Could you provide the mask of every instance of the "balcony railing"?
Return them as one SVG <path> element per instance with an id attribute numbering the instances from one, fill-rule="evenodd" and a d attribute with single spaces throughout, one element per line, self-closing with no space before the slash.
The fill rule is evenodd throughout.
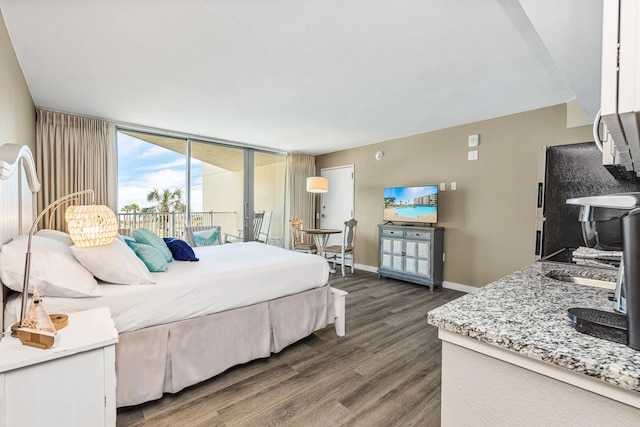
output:
<path id="1" fill-rule="evenodd" d="M 117 213 L 119 233 L 123 235 L 131 236 L 133 230 L 140 228 L 146 228 L 152 231 L 161 237 L 171 237 L 184 239 L 184 235 L 187 217 L 186 213 L 167 212 L 163 213 Z M 211 211 L 207 212 L 191 212 L 190 217 L 190 225 L 195 226 L 200 226 L 215 225 L 220 226 L 223 233 L 235 233 L 237 229 L 236 224 L 236 212 L 218 212 Z"/>

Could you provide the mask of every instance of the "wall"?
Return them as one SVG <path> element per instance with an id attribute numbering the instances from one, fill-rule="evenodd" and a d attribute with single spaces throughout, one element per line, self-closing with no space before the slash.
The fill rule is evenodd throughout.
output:
<path id="1" fill-rule="evenodd" d="M 444 281 L 479 287 L 530 264 L 533 260 L 537 167 L 539 146 L 593 141 L 590 125 L 567 129 L 566 105 L 551 107 L 383 142 L 320 156 L 315 160 L 318 171 L 322 168 L 355 164 L 355 215 L 359 222 L 356 246 L 356 263 L 376 267 L 378 262 L 378 244 L 377 225 L 382 222 L 383 187 L 446 183 L 446 191 L 439 193 L 439 226 L 445 227 L 444 247 L 446 258 L 444 269 Z M 480 134 L 479 160 L 467 161 L 468 136 L 472 134 Z M 374 155 L 379 149 L 385 153 L 382 161 L 375 160 Z M 457 182 L 457 191 L 450 191 L 450 182 Z"/>
<path id="2" fill-rule="evenodd" d="M 203 211 L 226 212 L 236 212 L 232 219 L 229 215 L 221 215 L 221 221 L 217 221 L 215 225 L 221 225 L 223 233 L 228 233 L 232 235 L 237 235 L 242 226 L 243 208 L 243 171 L 238 171 L 234 172 L 203 162 L 202 166 L 203 170 L 202 177 L 203 181 L 202 186 L 203 190 L 202 195 Z"/>
<path id="3" fill-rule="evenodd" d="M 256 211 L 271 211 L 272 215 L 270 224 L 269 233 L 269 238 L 284 238 L 285 232 L 288 232 L 288 223 L 285 231 L 284 211 L 286 162 L 284 156 L 280 156 L 281 160 L 264 166 L 256 167 L 254 173 L 254 180 L 255 184 L 254 195 L 254 207 Z"/>
<path id="4" fill-rule="evenodd" d="M 35 107 L 11 42 L 0 10 L 0 145 L 7 143 L 25 144 L 30 146 L 31 150 L 35 152 Z"/>
<path id="5" fill-rule="evenodd" d="M 203 211 L 214 211 L 235 212 L 235 217 L 233 223 L 227 222 L 216 224 L 222 226 L 223 233 L 229 233 L 235 235 L 242 228 L 243 208 L 243 171 L 229 171 L 203 162 Z M 263 166 L 259 166 L 254 169 L 254 207 L 255 211 L 272 211 L 269 233 L 269 238 L 283 238 L 285 233 L 284 218 L 284 187 L 286 167 L 285 156 L 278 156 L 278 161 Z"/>

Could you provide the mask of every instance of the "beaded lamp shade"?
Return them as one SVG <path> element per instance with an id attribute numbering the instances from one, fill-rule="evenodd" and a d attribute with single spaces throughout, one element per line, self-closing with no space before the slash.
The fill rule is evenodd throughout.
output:
<path id="1" fill-rule="evenodd" d="M 112 243 L 117 233 L 118 228 L 117 219 L 113 211 L 108 207 L 104 205 L 73 205 L 68 207 L 65 213 L 65 219 L 67 223 L 68 232 L 75 245 L 82 247 L 88 247 L 105 246 Z"/>

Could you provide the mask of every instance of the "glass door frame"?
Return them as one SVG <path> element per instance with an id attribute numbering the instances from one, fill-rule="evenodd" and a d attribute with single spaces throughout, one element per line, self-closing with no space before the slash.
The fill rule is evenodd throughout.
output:
<path id="1" fill-rule="evenodd" d="M 230 141 L 205 138 L 177 132 L 165 131 L 146 128 L 142 126 L 128 125 L 123 124 L 121 125 L 116 125 L 116 133 L 129 131 L 143 134 L 154 135 L 171 138 L 182 139 L 186 141 L 186 188 L 185 192 L 186 216 L 186 223 L 190 226 L 192 209 L 191 202 L 192 168 L 191 164 L 192 156 L 192 143 L 201 143 L 217 145 L 237 149 L 243 150 L 243 160 L 244 164 L 243 177 L 243 211 L 242 215 L 243 221 L 242 228 L 244 241 L 250 241 L 254 239 L 252 226 L 254 221 L 255 171 L 255 153 L 262 152 L 286 157 L 287 153 L 279 151 L 252 147 L 245 144 L 237 143 Z M 283 187 L 286 189 L 286 182 L 282 182 Z"/>

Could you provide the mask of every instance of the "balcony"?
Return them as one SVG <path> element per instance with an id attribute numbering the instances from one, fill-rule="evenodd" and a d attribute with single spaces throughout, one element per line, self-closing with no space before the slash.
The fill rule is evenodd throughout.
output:
<path id="1" fill-rule="evenodd" d="M 117 213 L 119 234 L 131 236 L 134 229 L 146 228 L 152 231 L 161 237 L 172 237 L 184 240 L 184 235 L 187 217 L 187 213 L 166 212 L 162 213 Z M 199 226 L 216 225 L 221 226 L 222 233 L 236 233 L 238 229 L 236 225 L 236 212 L 220 212 L 211 211 L 207 212 L 191 212 L 190 217 L 190 225 L 195 226 Z"/>

